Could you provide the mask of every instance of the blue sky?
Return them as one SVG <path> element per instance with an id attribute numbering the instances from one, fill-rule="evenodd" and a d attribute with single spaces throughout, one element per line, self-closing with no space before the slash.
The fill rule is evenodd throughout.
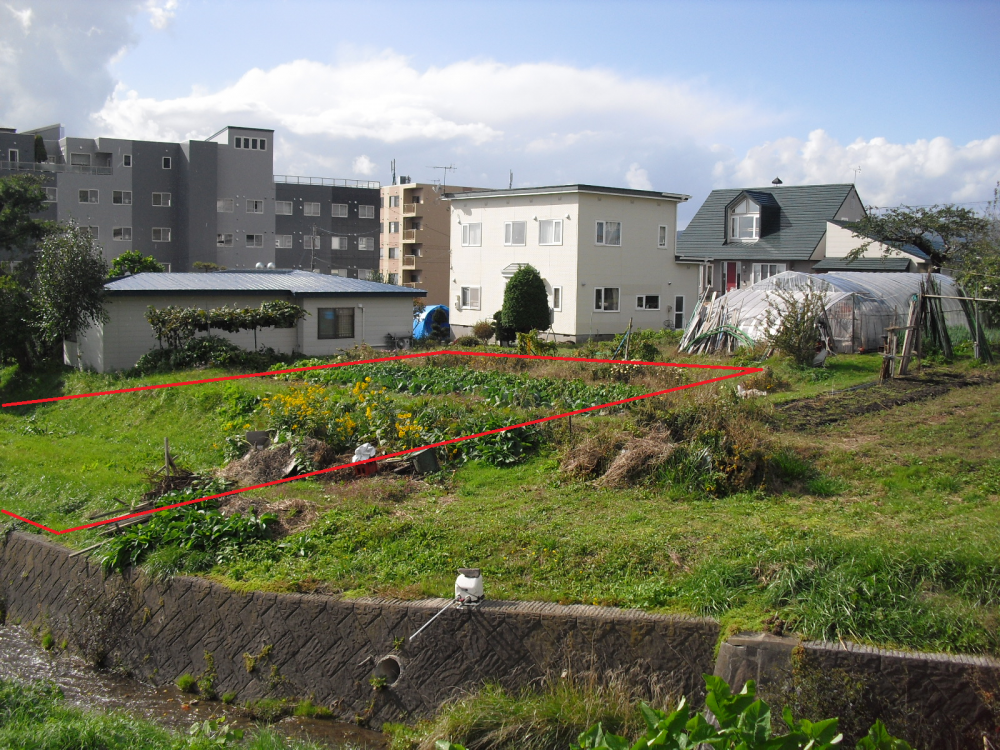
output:
<path id="1" fill-rule="evenodd" d="M 205 137 L 227 123 L 276 128 L 275 169 L 280 173 L 389 179 L 389 160 L 396 158 L 399 172 L 424 181 L 436 176 L 426 165 L 455 163 L 452 183 L 504 187 L 511 168 L 517 185 L 583 181 L 690 193 L 687 217 L 711 188 L 765 183 L 777 175 L 791 184 L 857 181 L 863 200 L 876 205 L 986 201 L 1000 176 L 1000 5 L 996 2 L 574 2 L 209 2 L 194 0 L 116 0 L 79 2 L 0 0 L 0 120 L 21 130 L 59 119 L 71 133 L 161 139 Z"/>

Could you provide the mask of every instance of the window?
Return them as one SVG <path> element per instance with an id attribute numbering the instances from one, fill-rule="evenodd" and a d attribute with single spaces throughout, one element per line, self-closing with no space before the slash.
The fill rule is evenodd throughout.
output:
<path id="1" fill-rule="evenodd" d="M 99 190 L 79 190 L 79 203 L 91 203 L 95 204 L 99 203 Z"/>
<path id="2" fill-rule="evenodd" d="M 122 164 L 123 167 L 132 168 L 132 156 L 129 154 L 124 154 L 122 158 L 123 159 Z"/>
<path id="3" fill-rule="evenodd" d="M 132 241 L 132 227 L 113 227 L 113 241 Z"/>
<path id="4" fill-rule="evenodd" d="M 755 263 L 753 266 L 753 284 L 757 282 L 785 271 L 787 266 L 783 263 L 771 264 L 763 264 Z"/>
<path id="5" fill-rule="evenodd" d="M 553 287 L 552 292 L 552 309 L 557 312 L 562 310 L 562 287 Z"/>
<path id="6" fill-rule="evenodd" d="M 354 338 L 354 307 L 344 308 L 318 308 L 317 312 L 318 324 L 318 330 L 317 334 L 319 339 L 335 339 Z"/>
<path id="7" fill-rule="evenodd" d="M 617 312 L 619 309 L 619 288 L 595 288 L 595 302 L 594 311 Z"/>
<path id="8" fill-rule="evenodd" d="M 266 139 L 262 138 L 256 138 L 236 137 L 234 140 L 234 145 L 236 149 L 259 150 L 266 150 Z"/>
<path id="9" fill-rule="evenodd" d="M 275 201 L 275 215 L 293 215 L 293 201 Z"/>
<path id="10" fill-rule="evenodd" d="M 748 199 L 744 199 L 730 211 L 730 240 L 753 241 L 759 239 L 760 223 L 760 206 Z"/>
<path id="11" fill-rule="evenodd" d="M 276 248 L 283 248 L 287 249 L 292 247 L 292 235 L 276 235 Z"/>
<path id="12" fill-rule="evenodd" d="M 562 245 L 562 220 L 539 220 L 539 245 Z"/>
<path id="13" fill-rule="evenodd" d="M 18 149 L 8 149 L 8 160 L 15 163 L 18 162 Z"/>
<path id="14" fill-rule="evenodd" d="M 375 210 L 373 205 L 359 205 L 359 218 L 366 219 L 375 219 Z"/>
<path id="15" fill-rule="evenodd" d="M 621 246 L 621 222 L 613 221 L 596 221 L 596 245 Z"/>
<path id="16" fill-rule="evenodd" d="M 388 222 L 388 233 L 398 233 L 400 228 L 400 224 L 397 220 L 397 222 Z"/>
<path id="17" fill-rule="evenodd" d="M 332 211 L 331 215 L 335 218 L 344 218 L 348 217 L 348 204 L 336 204 L 336 203 L 332 205 Z"/>
<path id="18" fill-rule="evenodd" d="M 481 291 L 480 287 L 461 287 L 461 305 L 463 309 L 480 310 L 480 301 Z"/>
<path id="19" fill-rule="evenodd" d="M 116 190 L 113 191 L 112 200 L 113 204 L 120 205 L 132 205 L 132 191 L 120 191 Z"/>
<path id="20" fill-rule="evenodd" d="M 304 216 L 315 216 L 317 217 L 321 215 L 321 204 L 318 202 L 304 202 Z"/>
<path id="21" fill-rule="evenodd" d="M 58 196 L 58 189 L 53 187 L 45 187 L 46 197 L 45 202 L 57 202 Z"/>
<path id="22" fill-rule="evenodd" d="M 91 155 L 83 153 L 73 153 L 70 157 L 70 162 L 71 166 L 82 166 L 89 167 L 91 164 Z"/>
<path id="23" fill-rule="evenodd" d="M 263 247 L 263 234 L 247 234 L 245 237 L 245 247 Z"/>
<path id="24" fill-rule="evenodd" d="M 152 242 L 171 242 L 171 228 L 154 227 L 152 230 Z"/>
<path id="25" fill-rule="evenodd" d="M 262 214 L 264 211 L 264 200 L 246 200 L 246 212 L 251 213 Z"/>
<path id="26" fill-rule="evenodd" d="M 305 235 L 303 238 L 303 247 L 307 250 L 317 250 L 321 249 L 320 238 L 319 236 Z"/>
<path id="27" fill-rule="evenodd" d="M 394 285 L 398 284 L 398 273 L 388 273 L 388 282 L 390 285 Z"/>
<path id="28" fill-rule="evenodd" d="M 714 273 L 714 264 L 709 263 L 701 266 L 701 286 L 700 291 L 703 292 L 713 287 Z"/>
<path id="29" fill-rule="evenodd" d="M 335 237 L 331 237 L 331 250 L 348 250 L 348 237 L 343 237 L 337 236 Z"/>
<path id="30" fill-rule="evenodd" d="M 517 221 L 513 222 L 505 222 L 505 233 L 504 246 L 521 246 L 525 245 L 526 231 L 526 222 L 522 221 Z"/>
<path id="31" fill-rule="evenodd" d="M 389 207 L 394 208 L 399 207 L 400 196 L 396 195 L 391 195 L 393 196 L 389 196 Z"/>
<path id="32" fill-rule="evenodd" d="M 462 224 L 462 246 L 481 246 L 482 242 L 482 227 L 481 223 Z"/>
<path id="33" fill-rule="evenodd" d="M 660 308 L 659 295 L 642 295 L 636 297 L 636 310 L 659 310 Z"/>
<path id="34" fill-rule="evenodd" d="M 674 329 L 680 329 L 684 328 L 684 296 L 679 295 L 675 297 L 674 312 Z"/>
<path id="35" fill-rule="evenodd" d="M 171 157 L 162 157 L 162 169 L 171 169 L 172 163 Z"/>
<path id="36" fill-rule="evenodd" d="M 218 199 L 217 202 L 217 212 L 224 213 L 232 213 L 234 210 L 234 199 Z"/>
<path id="37" fill-rule="evenodd" d="M 658 234 L 657 247 L 663 249 L 668 247 L 668 225 L 660 225 L 658 229 Z"/>
<path id="38" fill-rule="evenodd" d="M 375 249 L 374 244 L 374 237 L 362 237 L 358 239 L 358 247 L 359 251 L 372 251 Z"/>
<path id="39" fill-rule="evenodd" d="M 171 193 L 166 193 L 154 192 L 152 195 L 152 205 L 155 207 L 171 207 Z"/>
<path id="40" fill-rule="evenodd" d="M 399 256 L 399 247 L 388 247 L 388 259 L 397 259 Z"/>
<path id="41" fill-rule="evenodd" d="M 93 239 L 95 240 L 99 239 L 99 226 L 88 226 L 86 227 L 81 227 L 81 229 Z"/>
<path id="42" fill-rule="evenodd" d="M 233 233 L 217 233 L 217 246 L 222 247 L 233 247 Z"/>

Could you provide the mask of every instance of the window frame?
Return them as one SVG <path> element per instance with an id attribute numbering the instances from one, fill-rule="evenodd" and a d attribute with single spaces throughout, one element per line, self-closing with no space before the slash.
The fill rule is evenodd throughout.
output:
<path id="1" fill-rule="evenodd" d="M 597 220 L 595 223 L 595 246 L 622 247 L 623 222 L 619 220 Z M 611 243 L 607 242 L 608 228 L 608 224 L 617 224 L 617 243 Z"/>
<path id="2" fill-rule="evenodd" d="M 595 287 L 594 312 L 617 313 L 621 313 L 620 287 Z M 607 306 L 606 291 L 614 289 L 615 304 L 615 308 L 610 310 Z M 597 296 L 599 292 L 601 296 L 601 307 L 598 306 Z"/>
<path id="3" fill-rule="evenodd" d="M 172 232 L 170 227 L 152 227 L 152 242 L 157 243 L 168 243 L 172 241 Z M 160 239 L 157 239 L 157 232 L 160 232 Z M 163 233 L 166 232 L 166 236 L 165 240 Z"/>
<path id="4" fill-rule="evenodd" d="M 319 235 L 305 234 L 303 236 L 303 249 L 308 250 L 318 250 L 322 249 L 321 239 Z"/>
<path id="5" fill-rule="evenodd" d="M 122 168 L 132 168 L 132 154 L 122 154 Z"/>
<path id="6" fill-rule="evenodd" d="M 320 217 L 322 214 L 322 202 L 303 201 L 303 212 L 304 216 L 313 217 Z"/>
<path id="7" fill-rule="evenodd" d="M 660 302 L 661 294 L 643 294 L 636 296 L 636 310 L 651 311 L 658 311 L 661 309 Z M 648 299 L 652 297 L 656 299 L 656 306 L 652 307 L 648 306 Z"/>
<path id="8" fill-rule="evenodd" d="M 8 148 L 8 161 L 11 163 L 19 163 L 19 150 L 15 148 Z"/>
<path id="9" fill-rule="evenodd" d="M 276 244 L 275 245 L 276 249 L 291 249 L 293 246 L 293 235 L 289 234 L 276 234 L 275 237 Z"/>
<path id="10" fill-rule="evenodd" d="M 80 228 L 86 230 L 91 239 L 96 240 L 100 240 L 100 227 L 95 225 L 91 225 L 84 227 Z"/>
<path id="11" fill-rule="evenodd" d="M 168 192 L 153 192 L 151 199 L 153 207 L 172 207 L 172 194 Z M 159 195 L 160 200 L 159 204 L 155 202 L 157 197 Z M 166 197 L 166 203 L 163 202 L 165 195 Z"/>
<path id="12" fill-rule="evenodd" d="M 217 233 L 217 247 L 234 247 L 234 233 Z"/>
<path id="13" fill-rule="evenodd" d="M 367 252 L 374 251 L 375 247 L 375 242 L 373 237 L 358 237 L 358 250 Z"/>
<path id="14" fill-rule="evenodd" d="M 538 223 L 539 228 L 538 244 L 541 246 L 561 246 L 563 243 L 563 219 L 540 219 Z M 553 238 L 558 233 L 558 240 L 546 242 L 542 242 L 542 228 L 544 224 L 552 224 L 553 230 Z M 558 232 L 554 231 L 558 228 Z"/>
<path id="15" fill-rule="evenodd" d="M 563 304 L 563 286 L 552 286 L 552 310 L 555 312 L 561 312 Z"/>
<path id="16" fill-rule="evenodd" d="M 787 263 L 753 263 L 752 266 L 751 284 L 754 284 L 765 279 L 786 271 L 787 267 Z M 765 276 L 761 275 L 762 269 L 765 268 L 769 269 L 773 267 L 777 270 L 770 272 Z"/>
<path id="17" fill-rule="evenodd" d="M 92 155 L 84 152 L 76 152 L 70 154 L 70 166 L 90 167 L 92 164 Z"/>
<path id="18" fill-rule="evenodd" d="M 669 249 L 669 225 L 662 224 L 658 226 L 657 245 L 657 249 Z"/>
<path id="19" fill-rule="evenodd" d="M 345 204 L 333 203 L 331 207 L 331 218 L 349 218 L 349 205 Z"/>
<path id="20" fill-rule="evenodd" d="M 246 205 L 246 213 L 251 214 L 264 214 L 264 205 L 265 201 L 262 199 L 248 199 L 245 201 Z M 259 206 L 260 210 L 256 210 Z"/>
<path id="21" fill-rule="evenodd" d="M 463 310 L 481 310 L 482 304 L 481 286 L 461 286 L 460 293 L 461 306 Z M 476 301 L 474 305 L 472 301 L 473 296 L 473 292 L 475 292 Z"/>
<path id="22" fill-rule="evenodd" d="M 132 226 L 123 226 L 121 227 L 113 227 L 112 238 L 113 241 L 119 241 L 132 242 Z M 127 232 L 127 238 L 125 235 Z"/>
<path id="23" fill-rule="evenodd" d="M 161 161 L 162 169 L 167 170 L 172 168 L 172 157 L 168 156 L 164 156 Z"/>
<path id="24" fill-rule="evenodd" d="M 349 249 L 348 237 L 344 236 L 331 236 L 331 250 L 345 251 Z"/>
<path id="25" fill-rule="evenodd" d="M 261 233 L 247 233 L 245 236 L 245 247 L 250 248 L 262 248 L 264 235 Z M 253 238 L 253 242 L 251 245 L 251 238 Z"/>
<path id="26" fill-rule="evenodd" d="M 727 237 L 729 241 L 734 242 L 750 243 L 758 241 L 760 237 L 761 213 L 761 206 L 749 197 L 744 197 L 738 204 L 730 208 L 727 213 Z M 745 237 L 741 236 L 740 219 L 753 217 L 751 236 Z M 743 212 L 737 212 L 737 209 L 742 208 L 745 204 L 748 210 Z M 756 211 L 750 209 L 755 207 Z"/>
<path id="27" fill-rule="evenodd" d="M 469 223 L 462 224 L 462 241 L 461 243 L 463 247 L 482 247 L 482 222 L 471 222 Z M 478 241 L 474 242 L 472 240 L 472 229 L 474 226 L 478 231 Z"/>
<path id="28" fill-rule="evenodd" d="M 387 251 L 387 259 L 399 259 L 400 255 L 399 251 L 399 247 L 388 246 Z"/>
<path id="29" fill-rule="evenodd" d="M 355 330 L 356 316 L 354 307 L 321 307 L 316 310 L 317 324 L 317 340 L 351 339 L 355 339 Z M 338 319 L 339 316 L 345 313 L 350 310 L 350 335 L 340 335 L 340 325 Z M 325 313 L 328 311 L 332 312 L 331 329 L 328 334 L 324 334 L 323 329 L 323 323 L 325 319 Z"/>
<path id="30" fill-rule="evenodd" d="M 294 201 L 281 201 L 275 200 L 275 216 L 293 215 L 294 211 Z M 279 209 L 287 208 L 287 211 Z"/>
<path id="31" fill-rule="evenodd" d="M 133 193 L 129 190 L 112 190 L 112 205 L 132 205 L 133 201 Z M 127 195 L 127 201 L 125 199 Z M 115 200 L 117 196 L 118 200 Z"/>
<path id="32" fill-rule="evenodd" d="M 674 328 L 675 330 L 684 328 L 684 317 L 686 313 L 685 295 L 675 295 L 675 298 L 673 310 L 673 316 Z"/>
<path id="33" fill-rule="evenodd" d="M 78 189 L 78 202 L 82 204 L 99 204 L 99 189 Z M 85 192 L 88 196 L 88 200 L 80 200 Z"/>
<path id="34" fill-rule="evenodd" d="M 361 204 L 358 206 L 359 214 L 359 218 L 364 219 L 375 219 L 375 209 L 374 205 Z"/>
<path id="35" fill-rule="evenodd" d="M 50 187 L 46 186 L 45 189 L 46 194 L 46 198 L 44 202 L 49 203 L 58 203 L 58 187 Z"/>
<path id="36" fill-rule="evenodd" d="M 217 213 L 233 213 L 235 208 L 235 199 L 224 199 L 217 199 Z"/>
<path id="37" fill-rule="evenodd" d="M 504 225 L 504 246 L 513 247 L 521 247 L 526 246 L 527 229 L 527 221 L 511 220 L 513 221 L 506 221 Z M 514 225 L 520 224 L 523 228 L 522 242 L 518 243 L 514 242 Z"/>
<path id="38" fill-rule="evenodd" d="M 391 221 L 387 222 L 388 227 L 387 232 L 388 233 L 398 234 L 400 231 L 400 226 L 401 222 L 397 221 Z"/>

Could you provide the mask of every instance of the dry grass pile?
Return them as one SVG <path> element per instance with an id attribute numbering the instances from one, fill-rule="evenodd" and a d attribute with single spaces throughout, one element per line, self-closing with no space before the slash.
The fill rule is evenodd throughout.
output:
<path id="1" fill-rule="evenodd" d="M 176 467 L 171 468 L 169 475 L 164 475 L 161 468 L 158 472 L 147 472 L 147 478 L 152 488 L 142 496 L 141 504 L 145 504 L 156 500 L 171 491 L 181 491 L 190 487 L 202 479 L 202 477 L 185 469 Z"/>
<path id="2" fill-rule="evenodd" d="M 603 475 L 611 465 L 615 456 L 633 436 L 623 432 L 615 433 L 600 431 L 591 435 L 577 445 L 569 449 L 563 457 L 560 468 L 563 473 L 582 478 L 592 478 Z"/>
<path id="3" fill-rule="evenodd" d="M 220 477 L 234 482 L 239 486 L 251 486 L 277 480 L 295 474 L 302 470 L 302 458 L 306 459 L 317 469 L 326 468 L 337 463 L 338 455 L 325 443 L 308 437 L 301 445 L 294 447 L 287 442 L 262 450 L 251 450 L 241 458 L 231 462 L 221 470 Z"/>
<path id="4" fill-rule="evenodd" d="M 599 481 L 602 486 L 622 488 L 629 486 L 654 472 L 671 458 L 676 446 L 669 441 L 669 435 L 661 432 L 629 440 L 621 449 Z"/>

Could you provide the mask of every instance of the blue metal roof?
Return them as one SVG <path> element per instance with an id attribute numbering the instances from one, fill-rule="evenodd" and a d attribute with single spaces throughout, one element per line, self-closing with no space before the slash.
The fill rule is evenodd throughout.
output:
<path id="1" fill-rule="evenodd" d="M 209 273 L 141 273 L 116 279 L 107 283 L 104 288 L 111 294 L 193 293 L 201 292 L 221 293 L 283 292 L 294 295 L 326 295 L 375 296 L 396 295 L 410 297 L 421 297 L 427 294 L 425 290 L 297 270 L 257 270 L 253 271 L 228 271 Z"/>

